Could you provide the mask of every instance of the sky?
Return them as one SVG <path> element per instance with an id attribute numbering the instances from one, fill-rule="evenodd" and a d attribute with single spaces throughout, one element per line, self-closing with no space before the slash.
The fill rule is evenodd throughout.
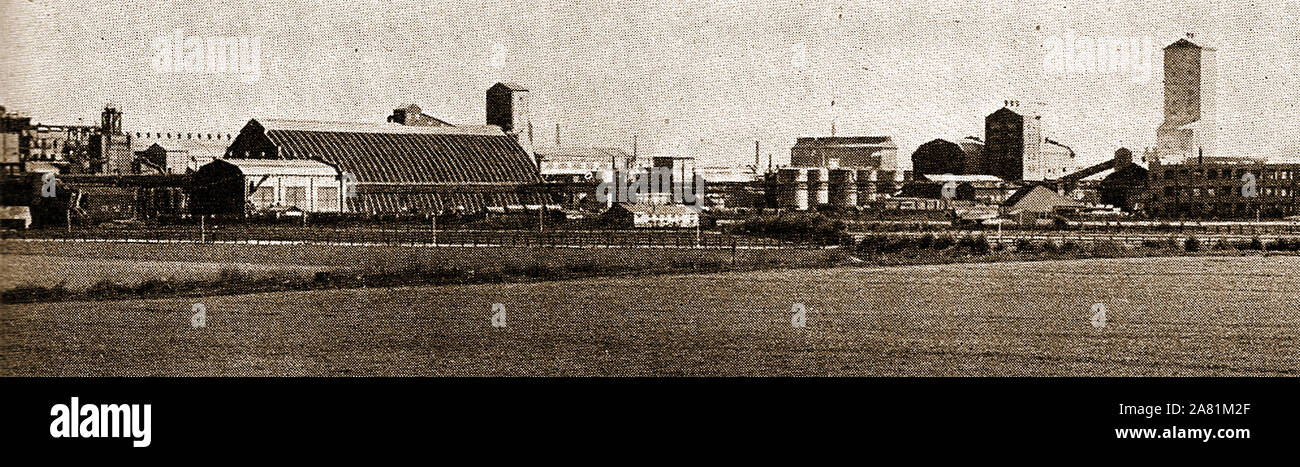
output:
<path id="1" fill-rule="evenodd" d="M 1193 31 L 1196 41 L 1219 49 L 1220 146 L 1226 155 L 1300 156 L 1300 0 L 1171 2 L 1167 1 L 819 1 L 751 0 L 650 2 L 636 1 L 337 1 L 126 1 L 0 0 L 0 104 L 48 124 L 95 122 L 105 102 L 123 109 L 126 131 L 236 132 L 250 117 L 382 122 L 394 107 L 416 102 L 429 114 L 459 124 L 484 124 L 484 90 L 500 80 L 528 86 L 536 146 L 553 146 L 558 123 L 561 145 L 631 147 L 636 134 L 640 153 L 692 155 L 703 165 L 752 164 L 756 140 L 765 166 L 769 153 L 777 165 L 787 163 L 796 137 L 830 135 L 892 135 L 904 155 L 935 138 L 982 137 L 984 117 L 1010 100 L 1042 103 L 1044 134 L 1074 148 L 1083 164 L 1105 160 L 1119 147 L 1152 147 L 1162 115 L 1161 48 Z M 186 73 L 157 67 L 159 39 L 177 36 L 240 38 L 260 43 L 256 81 L 230 73 Z M 1080 38 L 1120 38 L 1141 45 L 1117 68 L 1066 73 L 1045 65 L 1055 44 Z M 1085 56 L 1071 54 L 1070 63 L 1087 63 Z M 1153 67 L 1143 81 L 1143 62 Z"/>

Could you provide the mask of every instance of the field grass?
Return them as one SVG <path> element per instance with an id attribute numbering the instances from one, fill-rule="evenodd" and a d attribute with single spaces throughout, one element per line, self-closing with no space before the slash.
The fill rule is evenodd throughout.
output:
<path id="1" fill-rule="evenodd" d="M 1300 283 L 1300 258 L 1288 256 L 1089 259 L 1042 262 L 764 271 L 619 277 L 528 283 L 302 291 L 210 297 L 7 305 L 0 307 L 0 375 L 322 375 L 621 375 L 1062 376 L 1295 375 L 1300 372 L 1300 307 L 1294 300 L 1295 283 Z M 191 305 L 199 301 L 207 307 L 206 328 L 191 327 Z M 807 305 L 806 328 L 791 327 L 792 304 Z M 1109 310 L 1105 327 L 1094 327 L 1088 321 L 1097 302 Z M 507 328 L 491 326 L 492 304 L 505 305 Z"/>
<path id="2" fill-rule="evenodd" d="M 277 278 L 294 281 L 310 279 L 315 272 L 324 271 L 339 275 L 413 274 L 437 269 L 466 271 L 481 275 L 555 270 L 588 273 L 580 275 L 608 275 L 678 271 L 823 266 L 834 261 L 835 252 L 820 250 L 736 250 L 652 249 L 575 249 L 531 247 L 438 247 L 200 244 L 101 243 L 0 241 L 0 264 L 7 266 L 0 276 L 0 291 L 25 286 L 51 287 L 62 283 L 74 293 L 106 280 L 133 286 L 151 280 L 186 281 L 213 281 L 233 271 L 250 278 Z"/>

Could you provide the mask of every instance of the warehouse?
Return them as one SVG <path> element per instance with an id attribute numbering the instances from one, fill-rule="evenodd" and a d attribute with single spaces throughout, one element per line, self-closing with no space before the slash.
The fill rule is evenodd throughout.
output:
<path id="1" fill-rule="evenodd" d="M 385 124 L 253 119 L 246 124 L 227 151 L 227 158 L 318 161 L 337 168 L 341 176 L 355 180 L 356 196 L 345 199 L 345 212 L 376 214 L 398 214 L 423 215 L 451 212 L 473 213 L 511 206 L 548 204 L 532 188 L 541 183 L 537 168 L 516 139 L 495 126 L 412 126 Z"/>
<path id="2" fill-rule="evenodd" d="M 246 215 L 291 210 L 307 213 L 339 212 L 346 197 L 346 191 L 339 173 L 335 168 L 318 161 L 298 160 L 219 159 L 202 166 L 194 176 L 193 182 L 195 215 Z"/>

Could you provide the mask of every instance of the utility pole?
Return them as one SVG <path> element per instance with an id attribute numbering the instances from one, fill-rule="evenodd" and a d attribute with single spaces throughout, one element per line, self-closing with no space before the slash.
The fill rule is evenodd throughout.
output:
<path id="1" fill-rule="evenodd" d="M 205 226 L 206 215 L 201 215 L 200 218 L 201 222 L 200 223 L 200 243 L 206 243 Z"/>

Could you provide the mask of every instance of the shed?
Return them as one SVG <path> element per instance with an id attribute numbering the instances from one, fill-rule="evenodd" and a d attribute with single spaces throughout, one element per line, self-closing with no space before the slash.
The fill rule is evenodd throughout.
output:
<path id="1" fill-rule="evenodd" d="M 338 170 L 323 162 L 311 160 L 218 159 L 201 167 L 194 176 L 193 185 L 195 214 L 246 214 L 260 211 L 269 212 L 291 208 L 307 213 L 324 212 L 339 212 L 346 200 L 346 188 Z"/>

